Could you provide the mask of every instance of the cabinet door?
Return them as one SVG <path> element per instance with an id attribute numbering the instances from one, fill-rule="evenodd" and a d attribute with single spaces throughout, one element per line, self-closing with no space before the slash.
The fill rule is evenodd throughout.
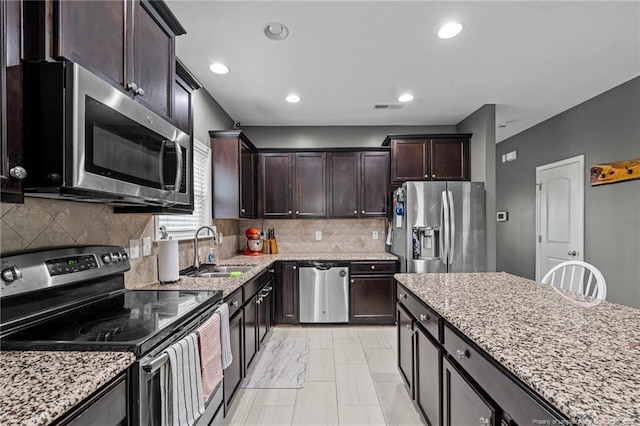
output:
<path id="1" fill-rule="evenodd" d="M 267 333 L 268 313 L 269 301 L 266 296 L 267 291 L 266 287 L 259 291 L 259 296 L 257 300 L 257 304 L 258 314 L 257 321 L 258 327 L 257 325 L 258 346 L 260 347 L 263 340 Z"/>
<path id="2" fill-rule="evenodd" d="M 100 0 L 96 1 L 62 1 L 53 3 L 57 7 L 59 18 L 54 43 L 54 57 L 63 58 L 79 64 L 106 79 L 116 86 L 123 87 L 127 84 L 125 71 L 126 65 L 127 37 L 131 24 L 131 2 L 124 0 Z"/>
<path id="3" fill-rule="evenodd" d="M 427 333 L 421 327 L 416 327 L 415 342 L 416 347 L 415 362 L 415 399 L 420 410 L 430 426 L 439 426 L 441 414 L 441 355 L 437 345 L 429 338 Z"/>
<path id="4" fill-rule="evenodd" d="M 274 312 L 275 310 L 274 323 L 282 323 L 299 324 L 299 309 L 298 286 L 298 272 L 296 262 L 281 262 L 276 268 L 275 290 Z"/>
<path id="5" fill-rule="evenodd" d="M 428 150 L 427 152 L 428 141 L 424 140 L 392 140 L 392 164 L 391 168 L 392 178 L 393 183 L 401 183 L 407 181 L 419 181 L 427 179 L 427 160 Z"/>
<path id="6" fill-rule="evenodd" d="M 360 161 L 361 173 L 360 196 L 360 213 L 361 217 L 385 217 L 388 211 L 390 188 L 389 173 L 389 152 L 362 152 Z"/>
<path id="7" fill-rule="evenodd" d="M 454 139 L 445 138 L 441 139 L 430 139 L 430 178 L 433 180 L 470 180 L 469 152 L 469 139 L 465 138 Z"/>
<path id="8" fill-rule="evenodd" d="M 290 171 L 291 157 L 289 153 L 265 153 L 260 155 L 261 185 L 261 204 L 262 216 L 266 218 L 288 218 L 292 217 L 291 199 L 291 169 Z"/>
<path id="9" fill-rule="evenodd" d="M 398 367 L 402 377 L 409 390 L 409 395 L 413 400 L 414 396 L 413 362 L 414 346 L 412 316 L 399 304 L 397 304 L 397 314 L 398 344 Z"/>
<path id="10" fill-rule="evenodd" d="M 176 78 L 174 88 L 174 105 L 173 118 L 178 128 L 187 134 L 192 135 L 191 123 L 192 109 L 192 90 L 181 78 Z"/>
<path id="11" fill-rule="evenodd" d="M 329 203 L 329 217 L 339 217 L 343 218 L 354 217 L 358 217 L 359 205 L 358 201 L 359 176 L 358 153 L 354 152 L 348 152 L 344 153 L 330 153 L 328 158 L 329 178 L 328 205 Z"/>
<path id="12" fill-rule="evenodd" d="M 242 142 L 241 141 L 240 148 L 240 207 L 239 218 L 255 218 L 256 212 L 256 155 L 249 146 Z"/>
<path id="13" fill-rule="evenodd" d="M 22 122 L 23 108 L 22 104 L 23 92 L 23 71 L 21 59 L 22 34 L 21 30 L 22 12 L 22 1 L 2 1 L 0 5 L 0 32 L 2 36 L 0 55 L 0 170 L 1 200 L 5 202 L 23 202 L 22 183 L 19 172 L 23 170 L 23 137 Z"/>
<path id="14" fill-rule="evenodd" d="M 134 8 L 133 43 L 133 76 L 127 83 L 134 82 L 143 93 L 135 98 L 160 115 L 167 117 L 171 116 L 172 93 L 175 62 L 174 45 L 174 35 L 166 25 L 162 23 L 156 12 L 140 0 L 136 0 Z"/>
<path id="15" fill-rule="evenodd" d="M 245 371 L 248 369 L 258 350 L 258 312 L 257 295 L 254 295 L 251 300 L 247 304 L 244 309 L 244 349 Z"/>
<path id="16" fill-rule="evenodd" d="M 474 388 L 462 375 L 446 358 L 442 358 L 443 414 L 443 426 L 472 425 L 489 425 L 494 424 L 495 419 L 494 410 L 477 392 Z"/>
<path id="17" fill-rule="evenodd" d="M 223 387 L 225 407 L 225 411 L 228 412 L 228 408 L 244 376 L 243 341 L 243 332 L 244 324 L 243 311 L 241 308 L 236 315 L 230 319 L 229 327 L 230 335 L 230 344 L 233 360 L 230 366 L 224 370 Z"/>
<path id="18" fill-rule="evenodd" d="M 295 216 L 300 218 L 307 217 L 327 217 L 327 211 L 326 204 L 327 182 L 326 153 L 295 153 L 294 198 Z"/>
<path id="19" fill-rule="evenodd" d="M 396 298 L 395 291 L 396 287 L 392 276 L 358 276 L 352 275 L 351 279 L 350 304 L 350 323 L 357 323 L 393 324 L 395 320 L 395 302 Z"/>

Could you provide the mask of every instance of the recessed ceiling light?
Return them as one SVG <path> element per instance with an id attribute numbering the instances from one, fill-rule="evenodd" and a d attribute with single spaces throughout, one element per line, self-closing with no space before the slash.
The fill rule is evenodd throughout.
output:
<path id="1" fill-rule="evenodd" d="M 283 40 L 288 37 L 289 33 L 289 29 L 283 24 L 275 22 L 271 22 L 266 25 L 264 29 L 264 32 L 267 37 L 274 40 Z"/>
<path id="2" fill-rule="evenodd" d="M 409 102 L 413 100 L 414 98 L 414 96 L 410 94 L 402 94 L 398 99 L 399 102 Z"/>
<path id="3" fill-rule="evenodd" d="M 225 65 L 221 63 L 212 63 L 209 67 L 210 70 L 214 73 L 222 75 L 230 73 L 230 69 Z"/>
<path id="4" fill-rule="evenodd" d="M 285 99 L 287 102 L 292 103 L 296 103 L 300 102 L 301 98 L 298 95 L 294 94 L 289 94 Z"/>
<path id="5" fill-rule="evenodd" d="M 462 30 L 464 26 L 460 23 L 454 22 L 450 22 L 441 27 L 438 32 L 437 36 L 442 39 L 447 39 L 452 38 L 458 35 Z"/>

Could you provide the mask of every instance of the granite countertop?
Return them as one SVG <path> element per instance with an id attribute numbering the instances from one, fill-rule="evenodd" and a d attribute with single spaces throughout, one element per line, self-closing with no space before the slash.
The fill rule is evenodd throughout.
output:
<path id="1" fill-rule="evenodd" d="M 280 253 L 272 255 L 252 256 L 239 255 L 228 259 L 221 260 L 216 264 L 220 266 L 229 265 L 238 265 L 242 266 L 255 265 L 252 269 L 235 278 L 210 278 L 181 276 L 179 283 L 169 284 L 162 284 L 158 282 L 136 286 L 135 289 L 142 290 L 205 290 L 218 289 L 223 291 L 223 297 L 227 297 L 234 291 L 269 267 L 276 261 L 303 261 L 307 260 L 336 261 L 364 261 L 397 260 L 396 256 L 385 252 L 377 253 L 363 253 L 355 252 L 353 253 Z"/>
<path id="2" fill-rule="evenodd" d="M 50 423 L 96 391 L 102 386 L 127 369 L 135 360 L 134 354 L 125 352 L 62 352 L 40 351 L 2 351 L 0 355 L 0 393 L 2 400 L 2 408 L 0 412 L 0 425 L 45 425 Z"/>
<path id="3" fill-rule="evenodd" d="M 607 302 L 588 307 L 585 303 L 586 298 L 559 291 L 550 286 L 506 273 L 461 273 L 457 274 L 396 274 L 395 278 L 495 359 L 578 425 L 640 425 L 640 310 Z"/>

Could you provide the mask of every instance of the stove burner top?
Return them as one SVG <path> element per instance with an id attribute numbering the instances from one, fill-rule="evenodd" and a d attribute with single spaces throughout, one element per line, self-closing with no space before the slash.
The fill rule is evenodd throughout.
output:
<path id="1" fill-rule="evenodd" d="M 143 324 L 133 324 L 125 319 L 121 316 L 115 316 L 115 317 L 98 320 L 87 324 L 78 329 L 79 335 L 93 341 L 111 341 L 115 340 L 122 341 L 131 341 L 147 335 L 151 330 Z"/>

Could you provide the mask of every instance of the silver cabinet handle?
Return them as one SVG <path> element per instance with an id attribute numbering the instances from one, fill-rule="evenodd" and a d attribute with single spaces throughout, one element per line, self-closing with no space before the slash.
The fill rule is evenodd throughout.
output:
<path id="1" fill-rule="evenodd" d="M 127 84 L 126 89 L 129 91 L 133 91 L 134 93 L 138 90 L 138 86 L 134 83 L 132 82 Z"/>
<path id="2" fill-rule="evenodd" d="M 371 265 L 370 269 L 371 268 L 373 270 L 375 270 L 375 268 L 376 270 L 375 265 Z"/>
<path id="3" fill-rule="evenodd" d="M 569 251 L 568 254 L 570 256 L 576 256 L 577 254 L 577 253 L 574 249 L 573 251 Z"/>
<path id="4" fill-rule="evenodd" d="M 459 359 L 463 359 L 468 358 L 469 355 L 467 350 L 462 350 L 458 349 L 457 351 L 456 349 L 456 357 Z"/>
<path id="5" fill-rule="evenodd" d="M 235 301 L 231 303 L 232 307 L 233 305 L 234 307 L 239 305 L 239 302 L 237 301 Z"/>
<path id="6" fill-rule="evenodd" d="M 406 300 L 407 296 L 406 294 L 399 293 L 398 296 L 399 299 L 405 298 Z"/>
<path id="7" fill-rule="evenodd" d="M 353 213 L 356 214 L 357 214 L 357 210 L 354 210 Z"/>
<path id="8" fill-rule="evenodd" d="M 26 178 L 27 174 L 26 169 L 20 166 L 16 166 L 12 168 L 9 171 L 10 176 L 16 179 L 21 180 L 25 178 Z"/>
<path id="9" fill-rule="evenodd" d="M 297 266 L 295 265 L 291 267 L 293 268 L 291 269 L 296 270 L 297 268 Z"/>
<path id="10" fill-rule="evenodd" d="M 288 212 L 289 215 L 293 213 L 292 212 L 290 209 Z"/>
<path id="11" fill-rule="evenodd" d="M 432 174 L 432 178 L 435 178 L 437 176 L 434 174 Z"/>
<path id="12" fill-rule="evenodd" d="M 356 281 L 353 279 L 351 279 L 350 282 L 353 283 Z"/>
<path id="13" fill-rule="evenodd" d="M 246 210 L 243 208 L 242 210 L 241 208 L 241 213 L 245 213 Z"/>
<path id="14" fill-rule="evenodd" d="M 481 417 L 479 419 L 479 424 L 482 425 L 490 425 L 490 420 L 489 418 Z"/>
<path id="15" fill-rule="evenodd" d="M 271 273 L 275 273 L 275 270 L 273 269 L 269 269 L 270 274 Z"/>
<path id="16" fill-rule="evenodd" d="M 364 214 L 366 213 L 365 210 L 362 210 L 361 213 Z"/>
<path id="17" fill-rule="evenodd" d="M 430 320 L 430 316 L 425 314 L 420 314 L 420 321 L 425 321 Z"/>
<path id="18" fill-rule="evenodd" d="M 297 214 L 301 213 L 297 210 L 296 213 Z"/>
<path id="19" fill-rule="evenodd" d="M 144 96 L 145 94 L 144 90 L 142 88 L 138 88 L 134 90 L 134 94 L 138 96 Z"/>
<path id="20" fill-rule="evenodd" d="M 425 174 L 424 177 L 427 178 L 429 177 L 428 174 Z"/>

